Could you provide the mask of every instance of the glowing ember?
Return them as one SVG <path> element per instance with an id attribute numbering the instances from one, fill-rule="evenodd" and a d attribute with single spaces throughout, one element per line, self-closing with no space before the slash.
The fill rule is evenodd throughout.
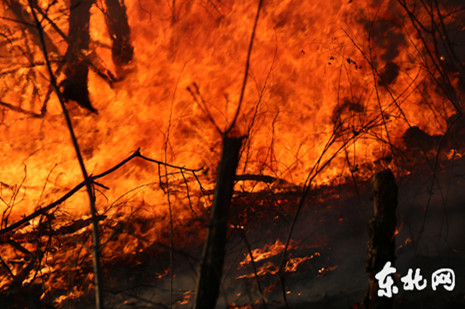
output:
<path id="1" fill-rule="evenodd" d="M 336 266 L 324 267 L 320 268 L 318 271 L 318 273 L 320 277 L 329 272 L 334 270 L 338 268 L 337 264 Z"/>

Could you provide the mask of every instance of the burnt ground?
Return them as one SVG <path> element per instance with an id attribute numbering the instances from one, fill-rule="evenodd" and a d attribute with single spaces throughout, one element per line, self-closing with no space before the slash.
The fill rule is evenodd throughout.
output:
<path id="1" fill-rule="evenodd" d="M 296 271 L 286 273 L 284 277 L 284 291 L 290 308 L 355 308 L 365 295 L 368 285 L 368 278 L 365 272 L 368 236 L 367 223 L 372 214 L 371 181 L 356 182 L 347 181 L 342 184 L 317 188 L 311 191 L 298 218 L 288 253 L 290 259 L 307 258 L 297 266 Z M 420 268 L 422 276 L 429 281 L 424 291 L 405 292 L 397 278 L 396 283 L 401 290 L 395 298 L 396 308 L 465 308 L 465 167 L 465 158 L 437 167 L 436 174 L 426 169 L 397 178 L 399 203 L 397 213 L 399 232 L 396 239 L 396 257 L 395 266 L 400 277 L 406 274 L 409 268 Z M 279 252 L 255 263 L 256 270 L 267 269 L 267 273 L 258 275 L 258 283 L 251 263 L 241 268 L 240 263 L 248 253 L 247 243 L 251 249 L 261 248 L 278 242 L 284 243 L 301 194 L 301 188 L 288 185 L 282 188 L 274 188 L 274 193 L 236 193 L 231 209 L 231 227 L 227 244 L 227 253 L 217 308 L 266 308 L 285 308 L 282 284 L 276 273 L 281 257 Z M 125 259 L 104 261 L 104 294 L 107 308 L 169 308 L 172 301 L 172 308 L 191 308 L 196 284 L 197 265 L 202 252 L 202 238 L 195 242 L 177 246 L 173 252 L 173 275 L 172 282 L 168 272 L 170 261 L 169 249 L 165 242 L 146 245 L 143 250 Z M 443 290 L 431 291 L 431 275 L 435 270 L 446 267 L 454 269 L 456 278 L 456 288 L 450 292 Z M 65 301 L 61 308 L 93 308 L 93 298 L 90 293 L 74 300 Z M 53 295 L 48 295 L 40 303 L 49 305 L 34 307 L 23 300 L 27 308 L 55 308 Z M 12 295 L 7 302 L 21 300 L 22 295 Z M 82 265 L 80 273 L 92 272 L 90 264 L 85 270 Z M 180 231 L 178 237 L 189 238 Z M 34 291 L 24 291 L 26 296 Z"/>
<path id="2" fill-rule="evenodd" d="M 397 180 L 399 191 L 399 204 L 397 213 L 399 230 L 396 240 L 396 267 L 398 276 L 396 283 L 400 290 L 395 299 L 395 308 L 465 308 L 465 180 L 465 161 L 460 160 L 443 167 L 434 175 L 426 170 L 411 173 Z M 285 282 L 286 297 L 290 308 L 355 308 L 365 295 L 368 285 L 368 279 L 365 269 L 368 236 L 367 224 L 372 212 L 371 189 L 370 181 L 355 183 L 348 182 L 342 185 L 316 189 L 310 195 L 297 221 L 292 243 L 288 257 L 293 258 L 312 257 L 299 264 L 296 271 L 286 273 Z M 247 241 L 252 249 L 275 243 L 277 239 L 284 243 L 301 192 L 296 189 L 275 194 L 272 202 L 260 196 L 239 196 L 234 200 L 232 219 L 234 226 L 229 234 L 222 286 L 217 308 L 264 308 L 260 289 L 263 293 L 267 308 L 284 308 L 281 283 L 275 271 L 280 262 L 280 254 L 255 262 L 256 270 L 266 266 L 270 273 L 258 276 L 260 284 L 258 289 L 257 277 L 245 278 L 240 276 L 253 274 L 253 266 L 237 267 L 248 251 L 243 236 L 245 231 Z M 119 291 L 106 294 L 111 308 L 135 308 L 144 307 L 169 308 L 170 280 L 168 275 L 156 280 L 144 280 L 147 274 L 161 273 L 165 270 L 169 256 L 168 251 L 157 247 L 143 263 L 124 272 L 113 282 L 118 282 Z M 202 249 L 201 244 L 174 253 L 173 308 L 188 308 L 192 306 L 195 287 L 196 265 Z M 453 291 L 449 292 L 440 287 L 438 291 L 431 290 L 431 275 L 435 270 L 446 267 L 454 269 L 457 283 Z M 428 280 L 426 289 L 421 291 L 403 291 L 399 277 L 407 274 L 409 268 L 420 268 L 422 276 Z M 278 199 L 280 203 L 279 207 L 274 204 Z"/>

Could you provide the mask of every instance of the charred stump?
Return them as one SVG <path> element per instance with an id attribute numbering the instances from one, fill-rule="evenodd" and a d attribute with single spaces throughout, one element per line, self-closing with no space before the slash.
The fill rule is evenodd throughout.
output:
<path id="1" fill-rule="evenodd" d="M 200 272 L 197 284 L 197 289 L 194 304 L 194 309 L 213 309 L 216 305 L 222 274 L 223 265 L 224 261 L 228 216 L 230 201 L 232 197 L 237 165 L 239 158 L 239 153 L 242 143 L 242 138 L 235 138 L 223 137 L 223 144 L 222 155 L 218 167 L 215 191 L 210 220 L 200 266 Z"/>
<path id="2" fill-rule="evenodd" d="M 87 85 L 88 79 L 89 62 L 82 53 L 89 50 L 90 34 L 89 24 L 90 20 L 90 7 L 94 4 L 95 0 L 70 0 L 70 7 L 68 41 L 68 47 L 65 56 L 65 68 L 64 72 L 66 77 L 65 81 L 60 84 L 63 97 L 65 101 L 72 100 L 92 112 L 97 113 L 97 111 L 91 104 Z"/>
<path id="3" fill-rule="evenodd" d="M 368 252 L 366 271 L 369 277 L 369 288 L 366 296 L 362 303 L 362 308 L 371 309 L 385 309 L 392 308 L 393 304 L 392 298 L 384 297 L 379 297 L 377 292 L 379 288 L 375 275 L 383 269 L 384 265 L 388 262 L 394 263 L 395 259 L 396 214 L 397 202 L 397 197 L 398 191 L 394 176 L 388 168 L 387 170 L 376 173 L 373 178 L 373 217 L 369 220 L 368 227 L 369 231 Z"/>
<path id="4" fill-rule="evenodd" d="M 130 29 L 126 11 L 126 7 L 123 0 L 105 0 L 106 9 L 105 20 L 110 36 L 112 44 L 112 57 L 113 61 L 116 66 L 123 66 L 129 64 L 133 58 L 133 47 L 130 40 Z"/>

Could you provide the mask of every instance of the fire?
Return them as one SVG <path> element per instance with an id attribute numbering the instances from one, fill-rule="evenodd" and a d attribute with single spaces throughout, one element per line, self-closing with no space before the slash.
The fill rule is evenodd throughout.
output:
<path id="1" fill-rule="evenodd" d="M 273 176 L 275 184 L 241 186 L 246 191 L 289 190 L 301 187 L 311 174 L 314 186 L 332 184 L 349 178 L 368 179 L 376 168 L 389 166 L 398 173 L 410 173 L 400 163 L 407 129 L 417 126 L 434 141 L 452 127 L 448 122 L 463 103 L 463 89 L 460 72 L 452 68 L 453 57 L 445 52 L 428 59 L 421 39 L 406 14 L 401 1 L 315 1 L 265 1 L 261 11 L 250 61 L 249 79 L 235 134 L 248 136 L 237 173 Z M 88 79 L 89 97 L 98 114 L 93 114 L 72 102 L 67 104 L 89 174 L 96 175 L 109 169 L 139 148 L 144 156 L 182 167 L 204 170 L 196 174 L 165 167 L 137 158 L 109 175 L 104 176 L 95 187 L 96 203 L 102 222 L 103 259 L 108 263 L 118 258 L 131 260 L 155 243 L 166 243 L 171 235 L 183 246 L 196 246 L 203 240 L 204 223 L 211 201 L 221 140 L 216 128 L 223 130 L 231 123 L 237 109 L 256 3 L 251 1 L 173 1 L 174 8 L 166 1 L 125 0 L 135 58 L 127 66 L 119 66 L 112 58 L 112 41 L 101 5 L 93 5 L 90 11 L 90 47 L 79 54 L 92 63 Z M 2 138 L 0 192 L 1 227 L 5 228 L 63 196 L 83 180 L 57 98 L 51 90 L 41 47 L 30 24 L 30 9 L 26 0 L 8 0 L 1 4 L 0 85 L 1 108 L 0 133 Z M 39 258 L 47 262 L 39 271 L 54 273 L 74 255 L 74 262 L 88 267 L 89 261 L 80 258 L 82 252 L 89 253 L 86 193 L 81 190 L 63 203 L 47 216 L 30 219 L 14 236 L 26 238 L 40 230 L 41 237 L 23 245 L 24 250 L 2 244 L 0 253 L 10 261 L 41 253 L 47 239 L 61 234 L 62 240 L 54 242 L 55 251 Z M 67 46 L 69 2 L 40 0 L 38 6 L 49 18 L 41 16 L 50 62 L 59 82 L 65 78 L 61 65 Z M 264 261 L 281 253 L 285 245 L 279 239 L 252 252 L 254 262 Z M 6 287 L 22 270 L 13 265 L 0 280 L 0 287 Z M 18 22 L 10 3 L 17 3 L 28 14 L 24 23 Z M 298 265 L 313 257 L 290 258 L 285 271 L 295 271 Z M 437 9 L 445 15 L 444 24 L 457 24 L 445 5 Z M 66 287 L 62 277 L 50 275 L 49 285 Z M 258 272 L 276 273 L 276 265 L 266 262 Z M 464 156 L 460 149 L 453 148 L 445 156 L 450 159 Z M 74 292 L 58 297 L 56 302 L 81 295 Z M 252 262 L 248 254 L 240 263 L 240 268 Z M 432 63 L 438 67 L 432 73 L 424 66 Z M 427 12 L 420 11 L 421 17 L 427 20 Z M 321 269 L 320 274 L 335 268 L 330 267 Z M 71 229 L 74 236 L 62 234 Z M 92 278 L 80 275 L 86 283 Z M 66 252 L 59 246 L 74 248 Z"/>
<path id="2" fill-rule="evenodd" d="M 318 271 L 318 273 L 320 277 L 327 273 L 328 272 L 332 271 L 338 268 L 338 267 L 336 264 L 335 266 L 325 267 L 320 268 Z"/>
<path id="3" fill-rule="evenodd" d="M 190 291 L 186 291 L 183 295 L 183 300 L 177 302 L 178 304 L 183 305 L 188 304 L 192 296 L 192 291 L 188 290 Z"/>
<path id="4" fill-rule="evenodd" d="M 84 295 L 84 293 L 83 291 L 79 291 L 75 288 L 66 295 L 59 296 L 55 301 L 56 304 L 60 306 L 65 301 L 71 299 L 77 299 L 82 296 Z"/>
<path id="5" fill-rule="evenodd" d="M 254 262 L 258 262 L 262 260 L 267 259 L 274 256 L 279 254 L 284 250 L 285 244 L 283 244 L 278 238 L 275 243 L 270 245 L 267 244 L 263 249 L 258 248 L 253 250 L 252 249 L 252 254 Z M 240 263 L 241 266 L 244 266 L 248 264 L 252 261 L 250 255 L 247 255 Z M 294 243 L 289 245 L 289 249 L 291 249 L 296 246 L 295 245 Z"/>
<path id="6" fill-rule="evenodd" d="M 431 117 L 443 100 L 432 93 L 430 108 L 424 108 L 422 95 L 416 91 L 426 77 L 419 63 L 414 62 L 415 51 L 401 37 L 402 27 L 411 27 L 392 13 L 392 3 L 375 8 L 345 1 L 329 4 L 325 1 L 298 4 L 265 1 L 251 61 L 252 84 L 247 89 L 246 100 L 239 127 L 246 133 L 252 121 L 256 124 L 249 139 L 247 157 L 242 170 L 274 175 L 298 184 L 302 183 L 333 134 L 334 142 L 322 159 L 329 159 L 342 143 L 348 143 L 347 156 L 340 154 L 321 174 L 316 183 L 323 184 L 350 173 L 351 168 L 361 177 L 370 177 L 366 172 L 372 162 L 391 154 L 385 142 L 398 143 L 408 124 L 418 125 L 429 134 L 443 133 L 446 124 L 444 118 Z M 111 86 L 92 71 L 89 77 L 90 98 L 101 112 L 99 116 L 86 115 L 78 107 L 70 106 L 89 169 L 96 173 L 114 164 L 114 153 L 124 154 L 141 147 L 147 156 L 167 159 L 172 163 L 213 169 L 217 159 L 219 138 L 204 110 L 186 89 L 195 83 L 202 100 L 219 126 L 224 128 L 232 118 L 244 68 L 232 59 L 244 59 L 247 41 L 243 39 L 250 31 L 253 3 L 232 3 L 228 5 L 200 4 L 181 5 L 174 11 L 164 4 L 127 2 L 128 14 L 136 57 L 126 78 Z M 4 167 L 3 181 L 10 188 L 20 185 L 23 174 L 18 171 L 24 163 L 29 171 L 26 181 L 28 193 L 24 205 L 33 205 L 33 196 L 39 196 L 43 184 L 68 188 L 79 176 L 66 130 L 62 124 L 56 98 L 52 97 L 48 105 L 48 116 L 43 119 L 28 119 L 13 111 L 6 111 L 2 134 L 7 142 L 2 161 L 11 163 Z M 91 13 L 92 52 L 98 55 L 107 71 L 116 71 L 108 48 L 110 41 L 103 14 L 93 5 Z M 390 27 L 388 31 L 397 31 L 401 46 L 389 47 L 383 38 L 376 38 L 378 46 L 364 46 L 365 22 L 356 16 L 372 16 L 376 9 L 381 17 L 376 27 Z M 31 112 L 38 112 L 40 101 L 48 84 L 43 67 L 37 67 L 36 82 L 41 92 L 27 103 Z M 126 172 L 124 181 L 112 180 L 124 193 L 134 187 L 137 179 L 151 174 L 151 168 L 131 176 Z M 374 84 L 371 65 L 375 65 L 383 76 L 393 67 L 387 88 Z M 50 11 L 50 16 L 66 34 L 67 20 L 59 14 L 65 7 L 55 4 Z M 6 90 L 2 100 L 16 104 L 21 84 Z M 32 71 L 19 67 L 15 74 L 6 74 L 2 80 L 7 84 Z M 56 32 L 49 31 L 58 52 L 63 52 L 66 45 Z M 7 45 L 13 57 L 26 62 L 18 53 L 20 42 Z M 381 56 L 372 64 L 360 51 L 368 52 L 368 47 Z M 30 206 L 16 205 L 19 213 L 26 213 Z M 33 57 L 40 59 L 40 52 L 37 46 Z M 446 105 L 446 118 L 454 111 Z M 81 211 L 82 207 L 69 205 L 75 211 Z M 12 31 L 20 27 L 13 23 L 9 26 Z M 4 10 L 2 14 L 9 17 L 10 11 Z M 6 199 L 14 193 L 4 192 Z M 389 59 L 387 64 L 380 61 L 385 58 Z M 326 14 L 315 14 L 323 9 Z M 378 86 L 377 95 L 372 89 Z M 174 25 L 170 18 L 178 20 Z"/>
<path id="7" fill-rule="evenodd" d="M 278 238 L 274 244 L 267 244 L 262 248 L 253 249 L 251 253 L 253 257 L 253 263 L 257 263 L 268 260 L 258 267 L 256 274 L 254 273 L 243 275 L 237 277 L 238 279 L 245 278 L 252 278 L 255 276 L 262 276 L 268 274 L 275 275 L 279 272 L 279 268 L 276 264 L 269 260 L 271 258 L 281 254 L 284 250 L 285 246 Z M 315 253 L 309 256 L 301 257 L 297 257 L 289 258 L 286 262 L 284 269 L 285 272 L 293 272 L 297 271 L 298 266 L 304 262 L 312 259 L 315 257 L 321 256 L 319 252 L 315 252 Z M 251 254 L 247 254 L 243 260 L 239 264 L 240 268 L 244 268 L 252 262 L 250 255 Z M 288 246 L 288 250 L 295 249 L 298 245 L 292 241 Z"/>
<path id="8" fill-rule="evenodd" d="M 287 263 L 286 264 L 285 271 L 289 272 L 293 272 L 297 271 L 297 269 L 298 265 L 305 261 L 310 259 L 313 258 L 313 254 L 312 256 L 302 257 L 300 257 L 289 259 Z"/>

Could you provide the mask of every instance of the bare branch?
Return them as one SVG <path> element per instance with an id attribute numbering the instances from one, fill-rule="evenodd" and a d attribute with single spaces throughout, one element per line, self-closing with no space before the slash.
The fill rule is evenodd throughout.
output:
<path id="1" fill-rule="evenodd" d="M 234 117 L 229 127 L 225 130 L 224 135 L 225 136 L 229 135 L 228 134 L 234 127 L 240 112 L 244 96 L 247 83 L 249 67 L 250 65 L 250 58 L 257 26 L 263 0 L 259 0 L 257 11 L 252 32 L 251 37 L 247 54 L 247 57 L 243 81 L 238 104 Z"/>

